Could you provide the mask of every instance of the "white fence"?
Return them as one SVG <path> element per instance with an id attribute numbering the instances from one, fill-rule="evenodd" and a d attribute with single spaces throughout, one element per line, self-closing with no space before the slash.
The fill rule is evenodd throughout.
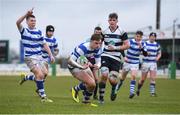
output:
<path id="1" fill-rule="evenodd" d="M 0 73 L 1 77 L 3 75 L 11 76 L 20 75 L 20 73 L 30 73 L 29 68 L 25 65 L 27 64 L 0 64 Z M 69 69 L 64 69 L 60 68 L 60 65 L 56 65 L 56 73 L 57 71 L 56 75 L 59 76 L 66 76 L 71 75 L 69 71 L 67 70 Z M 158 70 L 157 75 L 161 77 L 166 78 L 168 77 L 168 69 L 163 69 L 165 70 Z M 176 73 L 176 78 L 180 78 L 180 70 L 177 70 Z M 51 75 L 52 69 L 50 65 L 49 68 L 49 75 Z M 141 73 L 139 71 L 138 75 L 139 77 Z"/>

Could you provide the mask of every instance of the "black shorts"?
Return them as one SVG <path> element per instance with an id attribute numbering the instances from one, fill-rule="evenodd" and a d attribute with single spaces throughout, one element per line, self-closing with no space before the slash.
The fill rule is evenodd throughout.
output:
<path id="1" fill-rule="evenodd" d="M 90 57 L 88 58 L 87 58 L 89 62 L 93 65 L 95 64 L 95 58 L 94 57 Z M 91 70 L 93 70 L 93 67 L 90 67 Z"/>
<path id="2" fill-rule="evenodd" d="M 110 70 L 108 71 L 114 71 L 119 72 L 119 71 L 122 67 L 122 63 L 112 58 L 105 56 L 101 56 L 101 67 L 106 67 Z"/>

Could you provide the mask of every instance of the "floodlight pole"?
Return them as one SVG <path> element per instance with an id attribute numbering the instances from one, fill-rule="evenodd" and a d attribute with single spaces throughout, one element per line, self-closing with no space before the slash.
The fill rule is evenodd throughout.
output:
<path id="1" fill-rule="evenodd" d="M 173 36 L 172 41 L 172 60 L 169 66 L 169 74 L 171 79 L 176 79 L 176 68 L 175 55 L 175 37 L 176 33 L 175 28 L 175 24 L 177 20 L 176 18 L 174 21 L 173 19 L 173 27 L 172 38 Z"/>
<path id="2" fill-rule="evenodd" d="M 174 21 L 173 19 L 173 30 L 172 37 L 173 35 L 172 42 L 172 61 L 175 62 L 175 34 L 176 36 L 175 24 L 177 20 L 176 18 Z"/>

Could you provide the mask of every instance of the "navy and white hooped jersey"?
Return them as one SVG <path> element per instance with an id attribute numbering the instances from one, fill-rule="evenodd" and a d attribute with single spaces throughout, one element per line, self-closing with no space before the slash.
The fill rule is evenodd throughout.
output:
<path id="1" fill-rule="evenodd" d="M 39 30 L 35 28 L 35 29 L 24 28 L 24 26 L 21 31 L 20 30 L 22 42 L 24 49 L 25 54 L 24 52 L 25 57 L 32 57 L 41 56 L 42 52 L 42 50 L 41 46 L 45 43 L 46 43 L 42 35 L 42 32 Z"/>
<path id="2" fill-rule="evenodd" d="M 147 56 L 143 58 L 143 62 L 152 62 L 156 63 L 156 59 L 157 55 L 161 53 L 161 49 L 159 44 L 156 42 L 154 41 L 152 44 L 149 40 L 145 42 L 147 50 L 148 54 L 149 52 L 148 56 Z"/>
<path id="3" fill-rule="evenodd" d="M 71 58 L 75 61 L 77 62 L 77 59 L 81 56 L 83 55 L 84 56 L 87 58 L 94 57 L 95 59 L 95 63 L 100 63 L 101 59 L 102 49 L 100 48 L 92 50 L 90 47 L 90 42 L 86 42 L 84 43 L 83 43 L 76 47 L 72 53 L 71 54 Z"/>
<path id="4" fill-rule="evenodd" d="M 58 48 L 58 44 L 56 38 L 52 36 L 52 37 L 49 38 L 47 37 L 44 38 L 50 49 L 53 55 L 54 49 Z M 43 59 L 49 63 L 50 61 L 48 53 L 45 51 L 46 50 L 42 48 L 42 55 Z"/>
<path id="5" fill-rule="evenodd" d="M 108 28 L 103 32 L 104 36 L 104 48 L 102 56 L 106 56 L 114 59 L 118 61 L 121 61 L 121 58 L 124 52 L 123 52 L 119 50 L 108 50 L 108 46 L 111 45 L 116 46 L 114 47 L 119 47 L 124 43 L 122 42 L 128 39 L 127 34 L 126 32 L 119 27 L 117 27 L 117 28 L 113 33 L 110 28 Z"/>
<path id="6" fill-rule="evenodd" d="M 130 47 L 127 51 L 126 56 L 127 60 L 128 58 L 127 63 L 134 64 L 139 64 L 140 62 L 140 56 L 142 52 L 142 50 L 141 50 L 143 47 L 144 51 L 147 51 L 146 47 L 145 42 L 141 41 L 140 43 L 141 43 L 142 48 L 140 48 L 138 44 L 135 40 L 136 39 L 130 39 L 129 41 Z"/>

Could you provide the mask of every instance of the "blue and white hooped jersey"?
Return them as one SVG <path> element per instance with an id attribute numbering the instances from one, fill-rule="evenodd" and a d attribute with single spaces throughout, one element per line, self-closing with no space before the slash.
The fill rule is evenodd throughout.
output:
<path id="1" fill-rule="evenodd" d="M 24 52 L 25 57 L 32 57 L 41 56 L 42 52 L 42 50 L 41 46 L 45 43 L 46 43 L 42 35 L 42 32 L 39 30 L 35 28 L 35 29 L 24 28 L 24 26 L 21 31 L 20 30 L 22 42 L 24 49 L 25 54 Z"/>
<path id="2" fill-rule="evenodd" d="M 108 50 L 108 46 L 111 45 L 115 46 L 116 47 L 121 47 L 119 46 L 123 45 L 123 41 L 127 40 L 128 39 L 127 34 L 126 32 L 119 27 L 117 27 L 117 28 L 113 33 L 110 28 L 108 28 L 103 32 L 104 36 L 104 48 L 102 56 L 106 56 L 114 59 L 118 61 L 121 61 L 121 58 L 124 52 L 123 52 L 119 50 Z"/>
<path id="3" fill-rule="evenodd" d="M 149 40 L 145 42 L 147 50 L 148 54 L 149 52 L 148 56 L 147 56 L 143 58 L 143 62 L 152 62 L 156 63 L 156 58 L 159 53 L 161 53 L 161 49 L 159 44 L 156 42 L 154 41 L 152 44 Z"/>
<path id="4" fill-rule="evenodd" d="M 140 56 L 142 52 L 141 50 L 143 47 L 144 51 L 147 51 L 146 47 L 145 42 L 141 41 L 140 43 L 141 43 L 142 48 L 139 48 L 139 46 L 137 42 L 136 43 L 135 39 L 130 39 L 129 41 L 130 47 L 127 51 L 126 56 L 127 60 L 128 58 L 127 63 L 134 64 L 139 64 L 140 62 Z"/>
<path id="5" fill-rule="evenodd" d="M 47 37 L 44 38 L 50 49 L 53 55 L 54 49 L 58 48 L 57 38 L 56 40 L 56 38 L 52 36 L 52 37 L 49 38 Z M 45 61 L 49 63 L 50 61 L 48 53 L 45 51 L 46 50 L 42 48 L 42 56 Z"/>
<path id="6" fill-rule="evenodd" d="M 76 47 L 72 53 L 71 54 L 71 58 L 75 61 L 77 62 L 77 59 L 81 56 L 83 55 L 84 56 L 87 58 L 94 57 L 95 59 L 95 63 L 100 63 L 101 60 L 102 48 L 92 50 L 90 47 L 90 42 L 87 42 L 83 43 Z"/>

